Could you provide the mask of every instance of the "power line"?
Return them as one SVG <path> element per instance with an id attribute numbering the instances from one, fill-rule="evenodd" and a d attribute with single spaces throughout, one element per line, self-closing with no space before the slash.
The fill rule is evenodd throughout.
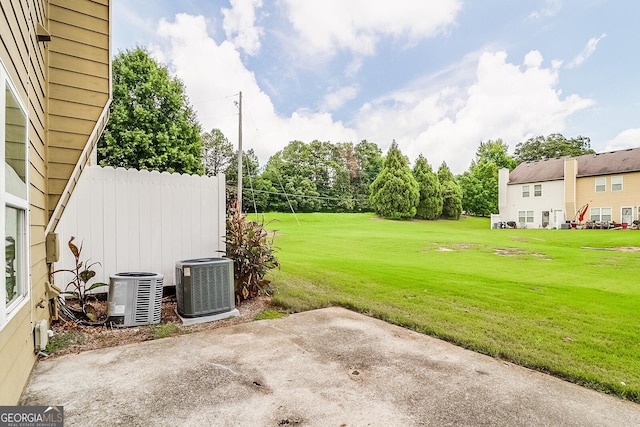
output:
<path id="1" fill-rule="evenodd" d="M 288 199 L 288 196 L 295 197 L 307 198 L 311 199 L 332 200 L 338 201 L 347 200 L 355 201 L 360 202 L 365 202 L 369 199 L 346 198 L 346 199 L 335 197 L 323 196 L 300 195 L 283 192 L 278 192 L 262 190 L 259 190 L 251 188 L 252 192 L 280 195 L 286 196 Z"/>

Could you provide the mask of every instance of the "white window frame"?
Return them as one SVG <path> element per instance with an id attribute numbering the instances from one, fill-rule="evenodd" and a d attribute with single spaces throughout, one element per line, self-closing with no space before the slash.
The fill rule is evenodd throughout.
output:
<path id="1" fill-rule="evenodd" d="M 596 178 L 595 179 L 595 192 L 606 192 L 606 177 L 598 177 Z"/>
<path id="2" fill-rule="evenodd" d="M 526 211 L 526 222 L 529 223 L 533 223 L 534 221 L 534 211 Z"/>
<path id="3" fill-rule="evenodd" d="M 617 191 L 622 191 L 623 189 L 623 177 L 621 176 L 612 176 L 611 179 L 611 190 L 612 192 Z M 619 187 L 619 188 L 616 187 L 620 186 Z"/>
<path id="4" fill-rule="evenodd" d="M 28 153 L 29 141 L 29 118 L 28 111 L 15 86 L 11 80 L 2 61 L 0 62 L 0 172 L 4 178 L 9 172 L 6 161 L 5 143 L 6 137 L 6 93 L 8 88 L 25 117 L 24 166 L 25 183 L 27 187 L 24 198 L 17 196 L 8 192 L 6 186 L 6 181 L 3 177 L 3 186 L 0 190 L 0 232 L 5 238 L 5 258 L 6 256 L 6 211 L 8 207 L 18 210 L 17 221 L 19 238 L 15 248 L 16 254 L 17 280 L 20 286 L 18 290 L 19 295 L 7 305 L 6 274 L 7 265 L 5 259 L 5 272 L 0 280 L 0 330 L 4 328 L 20 309 L 28 303 L 30 295 L 29 272 L 29 214 L 28 187 L 29 179 L 28 175 L 29 165 Z"/>
<path id="5" fill-rule="evenodd" d="M 526 220 L 526 211 L 518 211 L 518 223 L 521 224 L 525 224 Z"/>
<path id="6" fill-rule="evenodd" d="M 530 186 L 528 185 L 523 185 L 522 188 L 522 197 L 530 197 Z"/>
<path id="7" fill-rule="evenodd" d="M 612 207 L 592 207 L 590 210 L 590 220 L 598 222 L 606 221 L 608 222 L 612 221 Z M 609 219 L 604 219 L 607 215 Z"/>
<path id="8" fill-rule="evenodd" d="M 534 197 L 541 197 L 542 195 L 542 184 L 534 184 Z"/>

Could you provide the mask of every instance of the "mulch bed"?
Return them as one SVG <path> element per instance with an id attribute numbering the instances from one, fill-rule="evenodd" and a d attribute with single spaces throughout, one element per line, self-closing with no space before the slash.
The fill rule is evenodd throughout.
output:
<path id="1" fill-rule="evenodd" d="M 52 322 L 51 329 L 54 333 L 54 337 L 49 340 L 52 344 L 57 338 L 65 343 L 47 356 L 51 357 L 58 357 L 62 355 L 78 353 L 84 351 L 116 346 L 156 339 L 167 336 L 175 336 L 183 334 L 215 329 L 252 321 L 257 314 L 271 307 L 271 297 L 259 297 L 243 302 L 236 307 L 241 315 L 232 318 L 188 326 L 184 326 L 176 312 L 177 303 L 174 296 L 165 296 L 162 303 L 160 324 L 130 327 L 113 327 L 108 324 L 93 326 L 79 324 L 60 315 L 59 319 Z M 105 319 L 107 315 L 107 302 L 103 297 L 91 302 L 95 308 L 100 319 Z M 158 335 L 161 329 L 162 334 Z"/>

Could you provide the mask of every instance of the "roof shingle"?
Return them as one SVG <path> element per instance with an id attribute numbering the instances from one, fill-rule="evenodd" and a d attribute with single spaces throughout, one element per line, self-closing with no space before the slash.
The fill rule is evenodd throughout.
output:
<path id="1" fill-rule="evenodd" d="M 578 164 L 578 168 L 577 177 L 581 177 L 607 175 L 640 171 L 640 148 L 634 148 L 594 154 L 588 154 L 575 157 Z M 559 180 L 563 179 L 564 175 L 564 160 L 570 157 L 560 157 L 558 158 L 522 163 L 515 168 L 509 175 L 509 184 L 513 184 Z"/>

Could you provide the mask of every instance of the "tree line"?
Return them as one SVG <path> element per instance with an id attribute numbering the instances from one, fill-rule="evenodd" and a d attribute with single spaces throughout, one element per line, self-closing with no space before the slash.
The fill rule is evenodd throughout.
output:
<path id="1" fill-rule="evenodd" d="M 580 136 L 568 140 L 559 133 L 527 139 L 517 144 L 513 155 L 509 155 L 508 146 L 501 140 L 481 142 L 468 170 L 457 176 L 453 175 L 444 161 L 435 173 L 426 158 L 420 154 L 412 167 L 394 140 L 385 157 L 377 144 L 369 141 L 332 143 L 315 140 L 309 143 L 294 141 L 274 154 L 262 168 L 253 150 L 243 152 L 243 206 L 247 211 L 346 212 L 373 211 L 383 217 L 398 219 L 414 218 L 431 219 L 443 218 L 458 219 L 462 213 L 483 216 L 498 212 L 498 170 L 505 167 L 512 170 L 521 162 L 592 153 L 589 138 Z M 119 53 L 113 60 L 113 95 L 109 121 L 98 143 L 98 160 L 101 165 L 183 173 L 216 175 L 224 172 L 230 189 L 237 183 L 237 154 L 233 146 L 218 128 L 204 133 L 186 96 L 184 84 L 170 74 L 167 68 L 153 59 L 145 49 L 137 48 Z"/>

